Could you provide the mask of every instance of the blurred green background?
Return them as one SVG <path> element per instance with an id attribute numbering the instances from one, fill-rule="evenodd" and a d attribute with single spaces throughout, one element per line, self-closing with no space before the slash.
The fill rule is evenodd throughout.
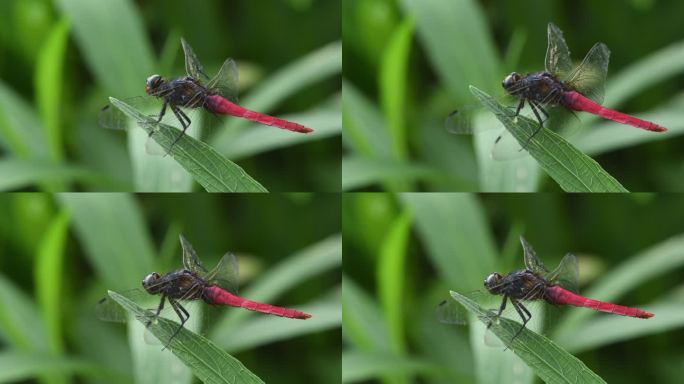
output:
<path id="1" fill-rule="evenodd" d="M 0 195 L 0 339 L 0 382 L 83 383 L 188 383 L 193 382 L 192 375 L 168 350 L 162 351 L 161 345 L 146 345 L 142 335 L 127 334 L 125 325 L 99 321 L 95 316 L 95 304 L 110 290 L 123 291 L 140 287 L 141 279 L 152 271 L 167 272 L 181 267 L 181 251 L 177 235 L 182 232 L 191 243 L 206 266 L 213 266 L 225 252 L 232 251 L 240 261 L 241 295 L 248 298 L 299 309 L 313 315 L 312 319 L 297 321 L 262 315 L 236 308 L 222 308 L 205 335 L 267 383 L 340 382 L 341 271 L 340 200 L 338 195 L 281 194 L 277 195 L 228 195 L 206 194 L 182 195 L 142 195 L 87 193 L 53 195 L 17 193 Z M 153 375 L 157 380 L 142 380 Z"/>
<path id="2" fill-rule="evenodd" d="M 348 0 L 343 3 L 344 94 L 343 107 L 344 140 L 343 190 L 438 191 L 556 191 L 560 188 L 542 172 L 530 157 L 509 161 L 495 161 L 490 158 L 493 141 L 504 128 L 496 119 L 488 119 L 486 124 L 495 128 L 474 138 L 447 132 L 443 123 L 449 113 L 464 105 L 478 105 L 467 87 L 473 85 L 493 96 L 502 96 L 501 80 L 510 72 L 532 72 L 542 70 L 547 42 L 547 23 L 554 22 L 564 33 L 574 61 L 580 61 L 595 42 L 602 41 L 612 50 L 604 105 L 651 120 L 669 128 L 670 132 L 658 135 L 579 114 L 583 126 L 568 140 L 594 159 L 630 191 L 680 191 L 684 189 L 684 155 L 680 150 L 684 142 L 679 136 L 684 130 L 684 98 L 681 92 L 684 81 L 684 35 L 680 27 L 684 3 L 675 0 L 663 1 L 638 0 L 607 2 L 583 1 L 568 2 L 562 1 L 386 0 Z"/>
<path id="3" fill-rule="evenodd" d="M 580 263 L 580 293 L 590 297 L 647 309 L 655 313 L 654 319 L 642 320 L 599 313 L 583 308 L 561 308 L 558 321 L 544 333 L 609 383 L 679 383 L 684 372 L 684 334 L 680 331 L 684 323 L 684 222 L 674 213 L 684 209 L 684 197 L 674 194 L 584 195 L 535 194 L 531 195 L 414 193 L 398 194 L 356 193 L 343 196 L 344 277 L 343 306 L 343 382 L 422 383 L 524 383 L 539 382 L 524 364 L 516 359 L 512 351 L 486 346 L 483 339 L 469 334 L 469 327 L 440 324 L 435 315 L 436 305 L 449 296 L 449 290 L 465 293 L 481 289 L 484 278 L 494 271 L 504 273 L 523 268 L 522 252 L 518 238 L 523 234 L 549 269 L 554 268 L 567 252 L 576 253 Z"/>
<path id="4" fill-rule="evenodd" d="M 340 1 L 303 0 L 229 1 L 152 0 L 148 1 L 118 0 L 5 0 L 0 3 L 0 175 L 0 190 L 63 190 L 187 191 L 197 188 L 191 177 L 172 159 L 146 155 L 144 140 L 127 133 L 99 129 L 98 112 L 108 101 L 109 96 L 124 99 L 144 94 L 145 78 L 154 73 L 175 77 L 185 73 L 180 37 L 186 38 L 211 77 L 227 57 L 237 60 L 240 75 L 240 101 L 243 106 L 311 126 L 317 132 L 307 135 L 299 135 L 230 118 L 218 118 L 218 126 L 203 130 L 201 138 L 223 155 L 236 162 L 270 191 L 337 191 L 340 185 L 341 9 Z M 193 125 L 188 133 L 199 134 L 199 129 Z"/>

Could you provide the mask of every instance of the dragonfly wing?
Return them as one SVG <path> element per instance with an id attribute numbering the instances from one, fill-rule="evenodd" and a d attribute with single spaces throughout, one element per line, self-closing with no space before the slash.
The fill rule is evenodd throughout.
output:
<path id="1" fill-rule="evenodd" d="M 185 57 L 185 63 L 186 71 L 187 75 L 199 81 L 206 83 L 209 79 L 204 70 L 200 62 L 194 52 L 190 46 L 185 40 L 184 38 L 181 38 L 181 42 Z"/>
<path id="2" fill-rule="evenodd" d="M 187 269 L 199 275 L 199 276 L 203 276 L 207 273 L 207 269 L 204 267 L 191 244 L 186 240 L 181 233 L 179 236 L 183 252 L 183 266 Z"/>
<path id="3" fill-rule="evenodd" d="M 578 92 L 599 104 L 603 102 L 605 90 L 605 85 L 609 62 L 610 51 L 606 45 L 602 43 L 596 43 L 587 54 L 580 65 L 565 79 L 565 83 Z"/>
<path id="4" fill-rule="evenodd" d="M 525 265 L 527 269 L 542 276 L 546 275 L 548 272 L 545 267 L 542 261 L 537 257 L 536 253 L 532 247 L 524 238 L 525 237 L 520 236 L 520 240 L 523 248 L 524 254 L 524 259 Z"/>
<path id="5" fill-rule="evenodd" d="M 576 256 L 572 253 L 568 253 L 563 258 L 558 266 L 546 276 L 547 280 L 554 284 L 557 284 L 569 291 L 577 293 L 578 291 L 579 268 Z"/>
<path id="6" fill-rule="evenodd" d="M 236 257 L 230 252 L 224 255 L 217 264 L 206 276 L 206 281 L 211 284 L 215 284 L 233 294 L 237 294 L 239 282 L 239 269 Z"/>
<path id="7" fill-rule="evenodd" d="M 548 23 L 548 43 L 545 61 L 545 70 L 562 80 L 566 78 L 570 74 L 572 67 L 572 63 L 570 57 L 570 53 L 561 30 L 554 23 Z"/>
<path id="8" fill-rule="evenodd" d="M 216 76 L 207 83 L 207 88 L 217 93 L 223 97 L 236 104 L 238 103 L 238 90 L 239 86 L 237 65 L 233 59 L 227 59 L 223 64 Z"/>

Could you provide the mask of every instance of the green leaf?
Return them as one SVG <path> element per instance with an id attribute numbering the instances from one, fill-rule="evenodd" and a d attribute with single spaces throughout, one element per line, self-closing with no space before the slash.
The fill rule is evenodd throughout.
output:
<path id="1" fill-rule="evenodd" d="M 378 296 L 390 336 L 392 350 L 397 353 L 404 352 L 406 347 L 404 323 L 405 287 L 406 254 L 410 233 L 412 217 L 409 212 L 405 211 L 394 221 L 382 243 L 376 271 L 378 288 Z"/>
<path id="2" fill-rule="evenodd" d="M 398 181 L 436 180 L 443 181 L 448 180 L 450 176 L 430 167 L 414 163 L 398 163 L 391 160 L 364 158 L 354 155 L 343 157 L 342 164 L 343 179 L 342 190 L 349 190 L 367 187 L 385 182 Z"/>
<path id="3" fill-rule="evenodd" d="M 389 337 L 383 323 L 383 318 L 378 306 L 373 297 L 366 292 L 350 278 L 343 276 L 342 308 L 343 334 L 344 340 L 360 350 L 384 350 L 389 351 Z"/>
<path id="4" fill-rule="evenodd" d="M 72 221 L 77 236 L 91 265 L 108 286 L 129 289 L 140 284 L 140 278 L 152 270 L 154 250 L 139 206 L 131 195 L 123 194 L 81 193 L 66 193 L 57 195 L 62 206 L 72 214 Z"/>
<path id="5" fill-rule="evenodd" d="M 4 276 L 0 273 L 0 338 L 5 341 L 5 344 L 14 347 L 19 350 L 26 351 L 47 351 L 46 344 L 47 339 L 45 331 L 39 311 L 30 297 L 23 292 Z"/>
<path id="6" fill-rule="evenodd" d="M 492 271 L 495 263 L 496 251 L 486 219 L 485 214 L 474 196 L 466 194 L 436 193 L 427 194 L 413 193 L 400 194 L 404 206 L 408 208 L 413 215 L 416 228 L 428 252 L 428 256 L 437 271 L 450 286 L 465 290 L 471 290 L 482 285 L 481 277 Z M 458 268 L 453 267 L 458 264 Z"/>
<path id="7" fill-rule="evenodd" d="M 353 148 L 355 152 L 365 157 L 386 158 L 390 158 L 391 152 L 391 142 L 387 133 L 384 120 L 376 105 L 366 97 L 352 84 L 343 80 L 343 98 L 342 102 L 343 116 L 343 134 L 345 142 Z"/>
<path id="8" fill-rule="evenodd" d="M 34 353 L 23 353 L 6 350 L 0 353 L 0 382 L 6 383 L 15 382 L 22 382 L 41 377 L 52 377 L 63 374 L 82 373 L 80 374 L 96 376 L 99 370 L 97 366 L 85 361 L 77 359 L 51 356 L 46 354 L 42 355 Z"/>
<path id="9" fill-rule="evenodd" d="M 108 179 L 102 175 L 86 169 L 77 166 L 66 164 L 58 165 L 44 161 L 36 160 L 5 159 L 0 161 L 0 190 L 8 190 L 25 188 L 34 186 L 40 183 L 51 182 L 66 182 L 82 181 L 92 185 L 98 185 L 109 190 L 114 190 L 125 189 L 126 185 L 117 183 Z"/>
<path id="10" fill-rule="evenodd" d="M 35 76 L 36 102 L 42 117 L 45 134 L 50 152 L 50 158 L 55 161 L 60 161 L 63 157 L 63 151 L 61 119 L 64 106 L 62 100 L 63 78 L 63 69 L 68 38 L 69 24 L 66 19 L 61 19 L 53 28 L 42 47 L 37 63 Z"/>
<path id="11" fill-rule="evenodd" d="M 546 383 L 605 383 L 602 379 L 588 368 L 584 363 L 561 348 L 549 339 L 525 328 L 518 334 L 521 324 L 503 317 L 496 319 L 492 313 L 482 308 L 474 301 L 456 292 L 451 291 L 451 296 L 473 314 L 482 322 L 489 327 L 489 331 L 493 332 L 507 347 L 519 357 Z"/>
<path id="12" fill-rule="evenodd" d="M 393 375 L 397 375 L 410 376 L 423 373 L 428 373 L 437 374 L 440 368 L 429 362 L 424 360 L 411 357 L 401 357 L 383 353 L 373 352 L 353 352 L 343 352 L 342 357 L 342 383 L 363 382 L 382 377 L 387 377 Z"/>
<path id="13" fill-rule="evenodd" d="M 38 248 L 38 254 L 34 270 L 36 286 L 36 295 L 47 330 L 49 350 L 56 353 L 61 352 L 63 344 L 61 332 L 62 328 L 63 305 L 61 305 L 63 294 L 62 284 L 65 244 L 67 239 L 69 224 L 69 214 L 63 210 L 51 223 Z"/>
<path id="14" fill-rule="evenodd" d="M 109 291 L 109 296 L 117 302 L 127 311 L 136 317 L 136 319 L 146 326 L 152 334 L 165 344 L 168 349 L 174 354 L 186 365 L 191 368 L 194 374 L 205 383 L 262 383 L 264 382 L 246 368 L 242 363 L 218 347 L 209 340 L 186 329 L 182 328 L 172 340 L 171 338 L 179 327 L 178 323 L 159 316 L 150 322 L 152 313 L 144 310 L 127 298 L 113 291 Z"/>
<path id="15" fill-rule="evenodd" d="M 39 119 L 36 112 L 20 96 L 0 82 L 0 145 L 8 152 L 15 157 L 23 159 L 41 159 L 46 160 L 48 156 L 47 142 Z"/>
<path id="16" fill-rule="evenodd" d="M 116 107 L 135 121 L 168 153 L 209 192 L 267 192 L 265 188 L 261 185 L 236 164 L 223 157 L 210 146 L 187 135 L 183 135 L 181 139 L 174 143 L 180 133 L 179 129 L 163 124 L 157 124 L 154 118 L 146 115 L 116 98 L 110 97 L 110 102 Z"/>
<path id="17" fill-rule="evenodd" d="M 564 348 L 575 353 L 579 353 L 590 350 L 595 350 L 604 346 L 654 334 L 658 334 L 682 328 L 684 324 L 684 307 L 681 301 L 677 302 L 666 302 L 661 304 L 649 305 L 643 308 L 657 315 L 650 319 L 637 319 L 621 316 L 605 316 L 595 317 L 583 323 L 581 327 L 581 331 L 573 332 L 571 336 L 566 335 L 561 339 L 556 339 Z"/>
<path id="18" fill-rule="evenodd" d="M 396 29 L 383 54 L 382 60 L 379 71 L 380 75 L 380 99 L 387 124 L 395 158 L 400 160 L 407 157 L 407 144 L 405 123 L 407 118 L 405 114 L 407 97 L 408 61 L 415 23 L 413 19 L 407 18 Z"/>
<path id="19" fill-rule="evenodd" d="M 558 183 L 561 188 L 569 192 L 628 192 L 620 183 L 599 166 L 600 165 L 573 146 L 560 136 L 548 129 L 542 129 L 535 133 L 539 127 L 537 122 L 522 116 L 514 117 L 508 109 L 498 103 L 491 97 L 475 87 L 471 86 L 471 91 L 490 111 L 494 113 L 507 129 L 538 163 L 541 168 Z"/>

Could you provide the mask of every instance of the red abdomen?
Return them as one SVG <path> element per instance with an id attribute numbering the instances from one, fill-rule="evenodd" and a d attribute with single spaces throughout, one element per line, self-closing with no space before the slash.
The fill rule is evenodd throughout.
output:
<path id="1" fill-rule="evenodd" d="M 299 124 L 260 113 L 247 109 L 229 101 L 221 96 L 215 95 L 211 95 L 206 98 L 205 104 L 208 110 L 215 113 L 239 117 L 262 124 L 278 127 L 279 128 L 302 133 L 308 133 L 313 131 L 312 129 Z"/>
<path id="2" fill-rule="evenodd" d="M 651 313 L 640 309 L 623 306 L 591 299 L 578 295 L 559 286 L 555 285 L 548 288 L 546 298 L 550 303 L 558 305 L 568 305 L 589 308 L 598 311 L 616 314 L 625 316 L 641 318 L 649 318 L 655 316 Z"/>
<path id="3" fill-rule="evenodd" d="M 297 310 L 270 305 L 249 300 L 243 298 L 232 294 L 224 290 L 217 286 L 210 286 L 204 289 L 204 300 L 208 303 L 214 305 L 225 305 L 243 308 L 254 311 L 288 318 L 303 319 L 311 318 L 311 315 Z"/>
<path id="4" fill-rule="evenodd" d="M 629 125 L 646 130 L 658 132 L 663 132 L 668 129 L 654 123 L 643 120 L 627 114 L 604 107 L 598 104 L 575 91 L 568 91 L 563 94 L 563 101 L 564 105 L 573 110 L 586 112 L 623 124 Z"/>

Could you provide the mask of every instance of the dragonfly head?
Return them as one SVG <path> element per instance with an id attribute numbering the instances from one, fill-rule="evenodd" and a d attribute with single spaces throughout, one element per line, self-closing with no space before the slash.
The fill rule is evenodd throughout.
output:
<path id="1" fill-rule="evenodd" d="M 158 273 L 154 272 L 147 275 L 142 282 L 143 287 L 148 293 L 152 294 L 156 294 L 160 292 L 162 285 L 158 281 L 161 277 Z"/>
<path id="2" fill-rule="evenodd" d="M 506 78 L 502 81 L 502 85 L 505 90 L 510 94 L 515 94 L 516 89 L 522 77 L 519 73 L 515 72 L 512 72 L 512 73 L 505 77 Z"/>
<path id="3" fill-rule="evenodd" d="M 149 76 L 146 81 L 146 87 L 145 89 L 147 94 L 155 96 L 158 91 L 160 86 L 165 82 L 163 78 L 159 75 L 158 74 L 154 74 L 154 75 Z"/>
<path id="4" fill-rule="evenodd" d="M 500 294 L 502 285 L 501 286 L 500 282 L 503 277 L 500 273 L 494 272 L 487 277 L 484 281 L 484 285 L 487 290 L 492 294 Z"/>

